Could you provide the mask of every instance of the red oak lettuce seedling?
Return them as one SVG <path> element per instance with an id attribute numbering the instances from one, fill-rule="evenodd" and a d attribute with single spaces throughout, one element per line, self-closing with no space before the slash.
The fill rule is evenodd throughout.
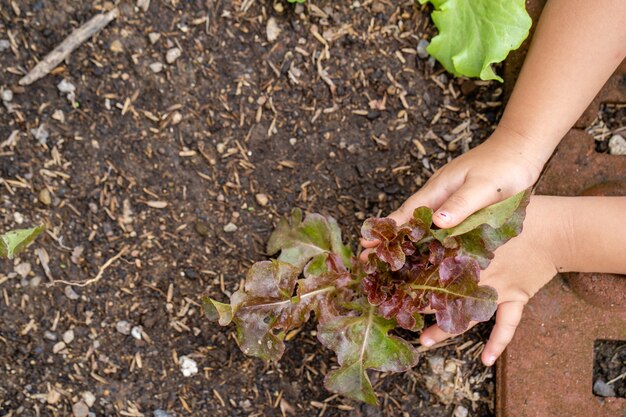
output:
<path id="1" fill-rule="evenodd" d="M 494 288 L 479 285 L 480 270 L 486 268 L 494 256 L 495 249 L 520 233 L 530 193 L 526 191 L 479 211 L 454 228 L 438 229 L 432 225 L 432 210 L 422 207 L 415 209 L 412 220 L 400 226 L 388 218 L 370 218 L 363 223 L 361 234 L 368 240 L 376 239 L 381 242 L 364 263 L 352 256 L 351 248 L 343 244 L 339 227 L 334 219 L 317 214 L 309 214 L 303 219 L 300 209 L 293 210 L 290 219 L 281 219 L 268 244 L 269 255 L 281 254 L 276 259 L 254 263 L 248 272 L 243 286 L 231 295 L 229 305 L 205 297 L 203 302 L 207 315 L 221 325 L 235 324 L 237 343 L 245 354 L 267 360 L 278 361 L 285 351 L 284 338 L 288 331 L 302 326 L 313 314 L 318 322 L 317 335 L 319 342 L 336 353 L 339 367 L 326 374 L 325 385 L 328 390 L 372 404 L 377 404 L 376 396 L 365 370 L 370 369 L 387 372 L 403 372 L 414 366 L 418 359 L 417 352 L 409 342 L 388 332 L 398 326 L 415 332 L 423 327 L 422 313 L 428 308 L 435 310 L 437 323 L 446 332 L 457 334 L 467 330 L 470 321 L 487 321 L 497 308 L 497 294 Z"/>

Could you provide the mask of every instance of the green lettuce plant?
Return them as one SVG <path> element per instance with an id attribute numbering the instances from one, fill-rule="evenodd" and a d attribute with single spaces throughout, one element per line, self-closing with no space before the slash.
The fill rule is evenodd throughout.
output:
<path id="1" fill-rule="evenodd" d="M 353 256 L 350 247 L 342 243 L 340 228 L 333 218 L 315 214 L 304 217 L 299 209 L 293 210 L 289 219 L 281 219 L 268 244 L 268 253 L 278 258 L 255 263 L 247 273 L 244 284 L 224 304 L 205 296 L 203 303 L 207 316 L 223 326 L 235 324 L 237 344 L 245 354 L 267 360 L 278 361 L 285 351 L 284 338 L 290 330 L 300 327 L 313 316 L 318 321 L 317 336 L 320 343 L 336 353 L 339 367 L 326 374 L 325 385 L 329 391 L 372 404 L 378 403 L 366 371 L 401 372 L 412 368 L 418 361 L 418 353 L 409 342 L 389 332 L 398 327 L 418 332 L 424 325 L 422 314 L 426 309 L 434 309 L 438 325 L 446 332 L 457 334 L 467 330 L 470 321 L 487 321 L 497 308 L 497 293 L 493 288 L 479 284 L 480 269 L 486 269 L 494 255 L 495 249 L 520 233 L 530 192 L 526 191 L 477 212 L 455 228 L 439 229 L 432 225 L 432 209 L 419 207 L 406 224 L 398 225 L 390 218 L 371 218 L 364 221 L 361 231 L 364 238 L 381 242 L 364 262 Z"/>
<path id="2" fill-rule="evenodd" d="M 503 61 L 510 51 L 517 49 L 528 36 L 532 21 L 525 8 L 525 0 L 419 0 L 420 4 L 432 3 L 435 9 L 431 16 L 439 32 L 432 40 L 426 51 L 443 65 L 445 69 L 456 76 L 478 77 L 484 80 L 502 80 L 493 70 L 492 65 Z"/>
<path id="3" fill-rule="evenodd" d="M 24 250 L 45 228 L 43 225 L 28 229 L 20 229 L 8 232 L 4 234 L 0 235 L 0 258 L 6 258 L 11 259 L 20 252 Z"/>

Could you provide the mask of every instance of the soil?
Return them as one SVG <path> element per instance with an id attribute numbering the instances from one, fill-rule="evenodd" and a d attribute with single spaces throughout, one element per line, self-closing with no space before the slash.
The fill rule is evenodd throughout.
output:
<path id="1" fill-rule="evenodd" d="M 597 340 L 594 344 L 594 363 L 593 382 L 600 380 L 605 383 L 611 382 L 616 397 L 626 398 L 626 341 L 621 340 Z"/>
<path id="2" fill-rule="evenodd" d="M 439 166 L 488 137 L 501 109 L 501 85 L 451 78 L 436 63 L 416 56 L 417 41 L 434 34 L 427 12 L 415 8 L 413 1 L 315 2 L 298 14 L 293 4 L 245 1 L 151 0 L 146 12 L 128 0 L 119 3 L 120 17 L 78 49 L 52 73 L 29 87 L 18 86 L 19 78 L 75 28 L 113 4 L 105 1 L 1 0 L 0 5 L 0 40 L 9 40 L 11 47 L 0 52 L 0 89 L 10 89 L 14 96 L 0 107 L 0 231 L 46 223 L 47 231 L 21 258 L 0 263 L 0 416 L 68 416 L 87 390 L 96 398 L 89 411 L 106 416 L 152 416 L 156 409 L 172 415 L 233 416 L 326 415 L 397 416 L 401 415 L 450 416 L 459 404 L 478 416 L 493 416 L 493 373 L 478 362 L 490 325 L 484 323 L 440 348 L 423 350 L 423 359 L 415 369 L 402 375 L 372 374 L 381 405 L 373 408 L 331 395 L 322 386 L 324 372 L 335 363 L 333 356 L 317 344 L 311 324 L 294 337 L 279 365 L 244 357 L 235 344 L 232 328 L 220 328 L 204 318 L 198 305 L 202 293 L 223 301 L 236 289 L 250 264 L 265 257 L 264 246 L 278 217 L 296 207 L 337 217 L 346 238 L 355 242 L 362 219 L 391 212 L 420 187 Z M 456 364 L 452 396 L 444 399 L 427 389 L 426 379 L 438 377 L 427 363 L 438 355 Z M 178 360 L 184 355 L 197 361 L 199 374 L 183 377 Z M 141 340 L 117 331 L 119 321 L 142 327 Z M 276 42 L 267 41 L 267 23 L 272 17 L 281 31 Z M 74 102 L 56 87 L 64 79 L 76 86 Z M 164 58 L 171 48 L 180 48 L 181 56 L 169 65 Z M 160 73 L 149 69 L 154 62 L 164 65 Z M 232 222 L 238 229 L 225 233 L 224 226 Z M 161 34 L 154 44 L 149 38 L 150 33 Z"/>

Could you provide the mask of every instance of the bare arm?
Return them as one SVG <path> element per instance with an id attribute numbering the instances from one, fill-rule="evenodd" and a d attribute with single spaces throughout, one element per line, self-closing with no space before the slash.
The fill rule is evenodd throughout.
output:
<path id="1" fill-rule="evenodd" d="M 520 75 L 499 126 L 517 132 L 533 147 L 532 152 L 545 162 L 561 139 L 580 116 L 606 81 L 626 56 L 626 0 L 549 0 L 543 11 Z"/>
<path id="2" fill-rule="evenodd" d="M 560 140 L 577 119 L 626 55 L 626 0 L 549 0 L 542 15 L 521 73 L 499 126 L 486 142 L 459 157 L 442 168 L 415 194 L 408 199 L 400 208 L 389 216 L 400 223 L 406 222 L 416 207 L 427 206 L 435 210 L 434 222 L 437 226 L 445 228 L 454 226 L 479 209 L 508 197 L 532 185 L 538 178 L 543 166 Z M 364 242 L 364 246 L 371 247 L 377 243 Z"/>

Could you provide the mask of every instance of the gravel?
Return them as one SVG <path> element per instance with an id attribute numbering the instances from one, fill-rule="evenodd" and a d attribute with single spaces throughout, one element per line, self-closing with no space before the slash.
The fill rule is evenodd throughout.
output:
<path id="1" fill-rule="evenodd" d="M 613 155 L 626 155 L 626 140 L 621 135 L 617 134 L 612 136 L 609 140 L 609 153 Z"/>
<path id="2" fill-rule="evenodd" d="M 70 329 L 65 332 L 64 333 L 62 337 L 65 344 L 69 345 L 74 339 L 75 338 L 74 331 Z"/>
<path id="3" fill-rule="evenodd" d="M 196 361 L 186 356 L 181 356 L 179 360 L 180 364 L 180 368 L 183 376 L 188 377 L 195 375 L 198 371 L 198 366 Z"/>
<path id="4" fill-rule="evenodd" d="M 418 42 L 416 50 L 418 57 L 422 59 L 426 59 L 430 56 L 426 49 L 429 45 L 429 41 L 425 40 L 426 39 L 422 39 Z"/>
<path id="5" fill-rule="evenodd" d="M 13 100 L 13 92 L 9 89 L 4 89 L 6 90 L 2 90 L 2 91 L 0 94 L 1 99 L 5 102 L 9 102 Z"/>
<path id="6" fill-rule="evenodd" d="M 615 391 L 613 387 L 602 380 L 600 379 L 599 379 L 594 382 L 593 389 L 594 394 L 598 396 L 605 397 L 616 397 L 616 395 Z"/>
<path id="7" fill-rule="evenodd" d="M 123 320 L 116 322 L 116 331 L 124 335 L 130 335 L 132 330 L 132 325 L 127 321 Z"/>
<path id="8" fill-rule="evenodd" d="M 149 65 L 149 67 L 153 73 L 157 73 L 161 72 L 163 70 L 164 66 L 161 62 L 155 62 Z"/>
<path id="9" fill-rule="evenodd" d="M 65 287 L 64 292 L 67 298 L 68 298 L 71 300 L 77 300 L 81 297 L 74 291 L 74 289 L 70 286 L 69 285 Z"/>
<path id="10" fill-rule="evenodd" d="M 266 206 L 268 204 L 269 200 L 269 199 L 266 194 L 260 193 L 259 193 L 255 195 L 255 196 L 257 203 L 262 206 Z"/>
<path id="11" fill-rule="evenodd" d="M 180 49 L 175 47 L 168 50 L 166 54 L 166 61 L 169 65 L 173 63 L 180 57 L 182 53 Z"/>
<path id="12" fill-rule="evenodd" d="M 158 409 L 153 411 L 153 417 L 172 417 L 170 414 L 163 410 Z"/>
<path id="13" fill-rule="evenodd" d="M 78 401 L 80 402 L 75 403 L 72 407 L 73 416 L 76 417 L 87 417 L 89 413 L 89 407 L 82 401 Z"/>
<path id="14" fill-rule="evenodd" d="M 231 222 L 230 222 L 223 227 L 224 232 L 230 233 L 234 232 L 238 230 L 238 227 L 234 224 Z"/>

